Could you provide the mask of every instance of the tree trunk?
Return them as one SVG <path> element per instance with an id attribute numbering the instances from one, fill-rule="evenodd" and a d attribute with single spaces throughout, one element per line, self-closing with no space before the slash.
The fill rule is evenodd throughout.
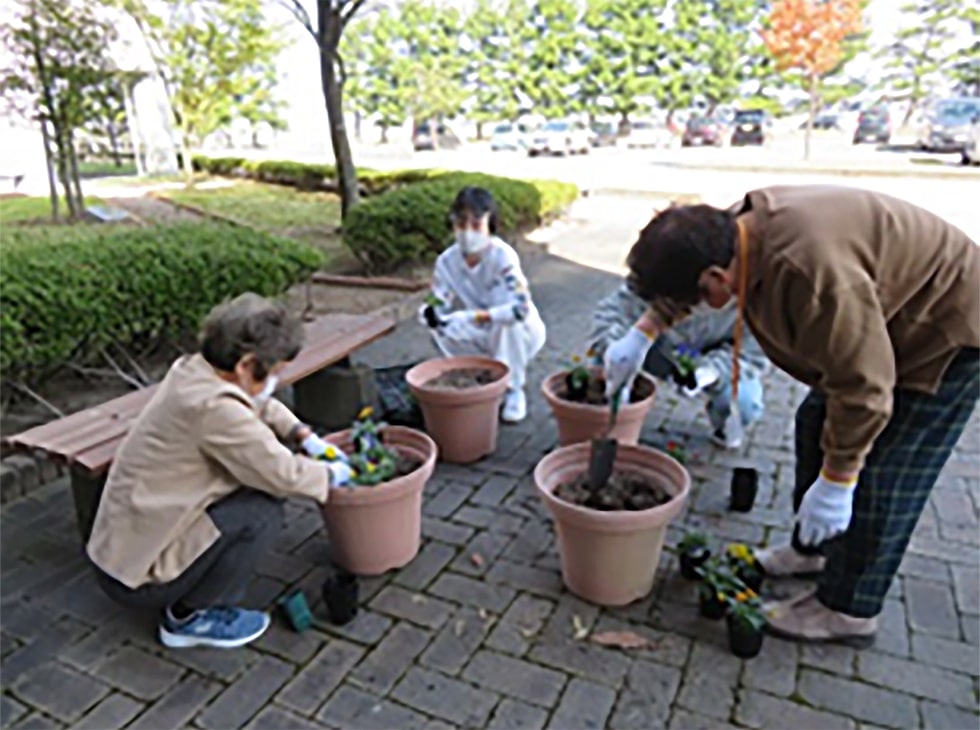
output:
<path id="1" fill-rule="evenodd" d="M 362 138 L 362 115 L 359 110 L 355 110 L 354 114 L 355 128 L 355 138 L 360 141 Z"/>
<path id="2" fill-rule="evenodd" d="M 194 188 L 194 176 L 193 163 L 188 142 L 189 135 L 183 127 L 179 127 L 179 139 L 182 168 L 184 174 L 185 184 L 185 188 Z"/>
<path id="3" fill-rule="evenodd" d="M 57 221 L 59 218 L 59 200 L 55 170 L 54 156 L 51 147 L 51 136 L 46 119 L 42 117 L 41 122 L 42 142 L 44 147 L 45 157 L 45 164 L 49 187 L 49 193 L 53 220 Z"/>
<path id="4" fill-rule="evenodd" d="M 69 154 L 66 136 L 59 123 L 54 123 L 54 136 L 56 144 L 58 169 L 59 177 L 67 206 L 70 219 L 77 219 L 79 215 L 72 189 L 68 161 Z"/>
<path id="5" fill-rule="evenodd" d="M 118 135 L 114 123 L 110 123 L 107 127 L 108 136 L 110 141 L 111 153 L 114 164 L 117 168 L 122 167 L 122 162 L 119 147 Z"/>
<path id="6" fill-rule="evenodd" d="M 338 186 L 341 197 L 341 207 L 342 221 L 359 200 L 356 170 L 353 161 L 343 113 L 342 85 L 338 75 L 336 59 L 342 28 L 340 8 L 335 8 L 330 0 L 317 0 L 317 36 L 320 59 L 321 84 L 329 125 L 331 141 L 338 178 Z"/>
<path id="7" fill-rule="evenodd" d="M 810 159 L 811 138 L 817 105 L 818 89 L 818 77 L 816 73 L 811 73 L 809 81 L 809 110 L 805 133 L 804 157 L 805 161 Z"/>
<path id="8" fill-rule="evenodd" d="M 383 123 L 379 124 L 381 132 L 380 140 L 381 144 L 387 144 L 389 140 L 388 137 L 388 132 L 389 128 L 387 124 Z"/>
<path id="9" fill-rule="evenodd" d="M 81 186 L 74 141 L 73 131 L 70 128 L 67 132 L 68 143 L 69 167 L 70 184 L 72 189 L 71 193 L 74 197 L 76 208 L 80 217 L 84 215 L 85 209 L 83 196 Z"/>
<path id="10" fill-rule="evenodd" d="M 483 140 L 483 129 L 484 121 L 478 121 L 476 125 L 476 134 L 478 142 Z"/>

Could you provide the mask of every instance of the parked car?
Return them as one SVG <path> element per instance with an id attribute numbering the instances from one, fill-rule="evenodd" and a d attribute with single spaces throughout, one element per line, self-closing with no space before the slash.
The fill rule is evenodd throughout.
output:
<path id="1" fill-rule="evenodd" d="M 919 135 L 919 145 L 923 150 L 939 152 L 962 152 L 971 139 L 971 127 L 974 117 L 980 115 L 980 98 L 972 97 L 959 97 L 938 101 L 926 114 Z"/>
<path id="2" fill-rule="evenodd" d="M 824 130 L 841 130 L 841 125 L 839 116 L 835 113 L 824 112 L 816 115 L 813 122 L 813 129 Z M 799 129 L 806 129 L 807 121 L 805 118 Z"/>
<path id="3" fill-rule="evenodd" d="M 708 145 L 713 146 L 723 146 L 725 137 L 723 125 L 716 119 L 705 117 L 693 117 L 688 120 L 683 133 L 681 143 L 683 147 Z"/>
<path id="4" fill-rule="evenodd" d="M 962 164 L 966 165 L 970 164 L 975 165 L 980 165 L 980 113 L 972 119 L 970 137 L 961 154 Z"/>
<path id="5" fill-rule="evenodd" d="M 627 148 L 665 148 L 670 146 L 673 136 L 666 126 L 653 121 L 645 120 L 638 120 L 631 123 L 629 131 L 622 139 L 621 144 Z"/>
<path id="6" fill-rule="evenodd" d="M 771 134 L 772 120 L 768 113 L 763 110 L 740 110 L 735 113 L 733 121 L 733 130 L 730 142 L 731 146 L 756 145 L 764 145 Z"/>
<path id="7" fill-rule="evenodd" d="M 891 136 L 891 129 L 890 114 L 887 107 L 876 107 L 870 109 L 862 110 L 859 115 L 852 142 L 855 145 L 865 142 L 874 142 L 880 144 L 889 144 Z"/>
<path id="8" fill-rule="evenodd" d="M 587 154 L 590 150 L 590 133 L 584 122 L 553 120 L 548 122 L 539 130 L 532 135 L 528 148 L 528 155 L 533 157 L 542 154 L 548 154 L 571 155 L 576 153 Z"/>
<path id="9" fill-rule="evenodd" d="M 619 138 L 617 125 L 612 123 L 596 123 L 591 126 L 590 131 L 590 141 L 593 147 L 602 147 L 615 146 Z"/>
<path id="10" fill-rule="evenodd" d="M 502 150 L 521 150 L 526 149 L 527 145 L 526 135 L 527 129 L 520 124 L 506 123 L 500 123 L 494 129 L 490 141 L 490 148 L 495 151 Z"/>
<path id="11" fill-rule="evenodd" d="M 448 127 L 441 123 L 438 126 L 438 139 L 434 139 L 432 132 L 432 124 L 427 121 L 413 123 L 412 146 L 417 151 L 440 149 L 457 149 L 460 145 L 460 140 Z"/>

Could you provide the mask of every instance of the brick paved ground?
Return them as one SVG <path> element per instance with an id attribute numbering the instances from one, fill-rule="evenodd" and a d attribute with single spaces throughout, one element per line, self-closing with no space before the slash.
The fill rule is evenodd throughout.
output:
<path id="1" fill-rule="evenodd" d="M 669 554 L 652 596 L 625 609 L 599 610 L 562 590 L 551 526 L 534 493 L 530 471 L 555 440 L 555 427 L 536 393 L 527 423 L 502 429 L 497 454 L 474 467 L 440 466 L 426 491 L 422 552 L 408 568 L 362 584 L 363 611 L 349 628 L 298 636 L 277 622 L 255 646 L 240 651 L 165 651 L 154 642 L 153 619 L 119 611 L 103 597 L 82 565 L 67 485 L 59 481 L 2 510 L 2 682 L 0 725 L 5 727 L 264 728 L 685 728 L 977 728 L 980 629 L 978 572 L 980 419 L 976 418 L 942 477 L 887 602 L 877 646 L 871 650 L 803 647 L 769 638 L 759 658 L 745 663 L 727 652 L 722 624 L 697 619 L 691 586 L 678 580 Z M 760 545 L 786 538 L 792 485 L 792 412 L 803 391 L 784 377 L 773 377 L 767 393 L 768 418 L 752 433 L 744 455 L 718 453 L 704 440 L 705 420 L 696 407 L 662 392 L 645 428 L 644 441 L 660 445 L 670 438 L 684 438 L 699 456 L 690 467 L 696 486 L 680 522 L 709 528 L 720 539 Z M 536 253 L 528 263 L 550 331 L 548 348 L 530 376 L 537 383 L 579 342 L 593 302 L 616 282 L 612 276 Z M 252 586 L 252 600 L 266 605 L 289 586 L 300 585 L 314 598 L 325 569 L 329 544 L 313 505 L 294 503 L 288 508 L 288 524 L 277 550 L 267 556 Z M 749 462 L 764 474 L 754 511 L 737 517 L 724 511 L 730 467 Z M 654 640 L 654 649 L 631 654 L 574 640 L 574 619 L 594 631 L 628 628 Z M 389 364 L 425 357 L 429 350 L 412 325 L 364 352 L 370 363 Z M 622 235 L 621 221 L 567 231 L 564 237 Z"/>

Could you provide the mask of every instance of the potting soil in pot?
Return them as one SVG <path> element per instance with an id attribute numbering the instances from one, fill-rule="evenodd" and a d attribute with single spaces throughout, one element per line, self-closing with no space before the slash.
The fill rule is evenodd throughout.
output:
<path id="1" fill-rule="evenodd" d="M 492 371 L 485 369 L 471 369 L 450 370 L 425 383 L 425 387 L 434 388 L 461 390 L 489 384 L 497 380 Z"/>
<path id="2" fill-rule="evenodd" d="M 555 395 L 564 400 L 593 405 L 608 405 L 609 401 L 605 394 L 605 380 L 600 377 L 594 377 L 589 380 L 588 387 L 584 399 L 579 397 L 572 397 L 566 387 L 559 390 Z M 653 383 L 638 377 L 634 382 L 630 396 L 630 404 L 643 400 L 651 395 L 653 391 Z"/>
<path id="3" fill-rule="evenodd" d="M 555 491 L 556 496 L 568 502 L 600 511 L 641 511 L 662 505 L 670 501 L 671 495 L 659 485 L 651 482 L 648 478 L 634 473 L 614 471 L 606 485 L 594 493 L 590 492 L 587 474 L 583 474 L 571 482 L 560 485 Z"/>

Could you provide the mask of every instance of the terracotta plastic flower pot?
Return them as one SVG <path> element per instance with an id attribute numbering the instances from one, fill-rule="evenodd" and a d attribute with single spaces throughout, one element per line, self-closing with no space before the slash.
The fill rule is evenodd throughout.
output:
<path id="1" fill-rule="evenodd" d="M 419 551 L 421 536 L 421 506 L 423 489 L 433 473 L 438 452 L 436 445 L 425 433 L 404 427 L 388 426 L 382 432 L 383 443 L 405 456 L 420 462 L 420 466 L 411 473 L 374 486 L 350 486 L 331 489 L 328 501 L 322 510 L 335 563 L 348 572 L 357 575 L 377 575 L 408 564 Z M 351 432 L 347 430 L 326 437 L 346 452 L 352 451 Z"/>
<path id="2" fill-rule="evenodd" d="M 599 511 L 575 505 L 552 494 L 560 485 L 570 482 L 587 472 L 591 445 L 585 442 L 559 448 L 546 456 L 538 464 L 534 473 L 536 485 L 555 522 L 563 580 L 569 590 L 588 601 L 604 606 L 622 606 L 642 598 L 651 592 L 668 524 L 681 512 L 690 487 L 690 477 L 686 469 L 665 454 L 647 446 L 623 445 L 618 449 L 615 470 L 640 474 L 661 485 L 672 497 L 667 503 L 650 509 L 635 511 Z"/>
<path id="3" fill-rule="evenodd" d="M 559 433 L 559 445 L 564 446 L 603 437 L 608 428 L 611 412 L 609 405 L 596 405 L 571 401 L 559 396 L 567 391 L 566 379 L 567 371 L 561 371 L 550 376 L 542 383 L 542 391 L 556 419 Z M 643 423 L 653 403 L 656 388 L 654 380 L 644 373 L 639 373 L 634 386 L 634 395 L 638 389 L 644 396 L 621 406 L 617 418 L 616 425 L 609 436 L 624 444 L 634 444 L 638 442 Z M 601 371 L 596 368 L 589 371 L 594 375 L 599 375 Z"/>
<path id="4" fill-rule="evenodd" d="M 509 380 L 509 369 L 504 363 L 485 357 L 452 357 L 435 359 L 418 364 L 406 373 L 406 380 L 412 393 L 421 407 L 427 432 L 438 446 L 440 457 L 443 461 L 462 464 L 474 462 L 493 452 L 497 443 L 499 411 Z M 455 370 L 489 370 L 495 378 L 490 384 L 458 389 L 433 387 L 427 384 L 440 376 Z"/>

